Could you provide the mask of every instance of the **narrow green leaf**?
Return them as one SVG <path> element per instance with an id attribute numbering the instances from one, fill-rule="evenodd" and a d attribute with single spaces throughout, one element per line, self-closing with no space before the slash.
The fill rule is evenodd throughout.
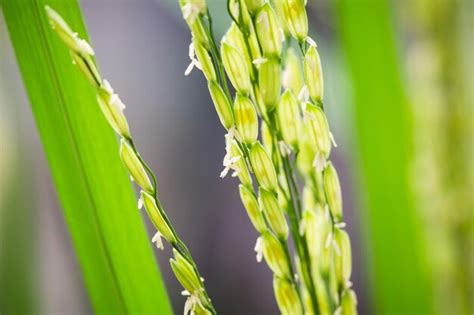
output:
<path id="1" fill-rule="evenodd" d="M 424 263 L 424 252 L 419 229 L 419 220 L 416 216 L 409 179 L 412 153 L 412 129 L 408 104 L 402 85 L 396 47 L 394 29 L 388 0 L 338 0 L 337 5 L 343 48 L 353 83 L 355 115 L 354 119 L 357 130 L 357 146 L 361 160 L 361 172 L 367 206 L 368 242 L 370 257 L 370 270 L 373 282 L 372 296 L 376 305 L 376 314 L 392 315 L 401 314 L 432 314 L 430 302 L 430 285 Z"/>
<path id="2" fill-rule="evenodd" d="M 171 314 L 171 309 L 139 213 L 130 183 L 119 159 L 117 140 L 101 113 L 92 88 L 73 65 L 67 49 L 50 28 L 44 9 L 45 4 L 54 7 L 83 38 L 87 37 L 77 0 L 57 1 L 29 0 L 3 0 L 1 4 L 17 58 L 58 194 L 94 309 L 97 314 Z"/>
<path id="3" fill-rule="evenodd" d="M 37 296 L 34 291 L 37 287 L 36 274 L 38 269 L 37 248 L 38 242 L 34 237 L 37 231 L 35 220 L 38 216 L 33 205 L 33 196 L 24 192 L 30 188 L 30 183 L 26 181 L 28 168 L 21 163 L 26 160 L 19 156 L 21 150 L 8 139 L 0 139 L 0 147 L 10 152 L 2 152 L 2 160 L 0 164 L 0 314 L 33 314 L 38 304 Z M 0 128 L 3 134 L 8 134 L 7 130 Z"/>

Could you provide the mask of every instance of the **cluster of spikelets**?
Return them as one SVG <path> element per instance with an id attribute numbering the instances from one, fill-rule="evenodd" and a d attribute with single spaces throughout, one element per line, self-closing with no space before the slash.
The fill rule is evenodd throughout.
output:
<path id="1" fill-rule="evenodd" d="M 200 275 L 188 249 L 177 234 L 166 215 L 158 198 L 156 180 L 154 175 L 139 154 L 134 144 L 126 118 L 123 112 L 125 106 L 112 88 L 108 81 L 101 77 L 93 60 L 94 52 L 90 45 L 84 40 L 79 38 L 70 28 L 58 13 L 46 5 L 45 9 L 52 27 L 69 49 L 74 64 L 78 66 L 81 71 L 97 91 L 97 100 L 103 114 L 110 125 L 120 137 L 120 156 L 125 167 L 130 174 L 130 178 L 141 188 L 140 197 L 138 204 L 139 208 L 145 207 L 148 217 L 158 230 L 152 240 L 158 248 L 163 249 L 162 237 L 173 247 L 174 258 L 169 260 L 171 267 L 176 277 L 184 289 L 183 293 L 187 298 L 183 314 L 217 314 L 206 291 L 203 283 L 203 279 Z"/>
<path id="2" fill-rule="evenodd" d="M 319 55 L 314 41 L 308 37 L 308 23 L 304 0 L 227 0 L 227 8 L 233 21 L 218 49 L 212 30 L 212 22 L 205 0 L 179 0 L 183 15 L 192 33 L 190 52 L 191 63 L 186 74 L 194 67 L 200 68 L 207 80 L 209 91 L 219 118 L 227 132 L 223 177 L 231 170 L 241 183 L 239 187 L 242 201 L 255 228 L 260 234 L 256 244 L 257 260 L 264 258 L 274 275 L 274 293 L 282 314 L 356 314 L 356 299 L 351 287 L 351 250 L 349 237 L 344 229 L 340 183 L 335 169 L 328 159 L 334 143 L 323 108 L 323 78 Z M 296 249 L 293 260 L 287 243 L 290 232 Z M 228 78 L 235 91 L 233 96 L 227 85 Z M 259 141 L 259 124 L 262 136 Z M 304 192 L 299 193 L 301 184 Z"/>
<path id="3" fill-rule="evenodd" d="M 276 299 L 282 314 L 356 314 L 356 302 L 354 292 L 350 289 L 351 257 L 349 237 L 343 229 L 341 191 L 336 171 L 328 160 L 333 141 L 323 109 L 323 82 L 319 57 L 314 41 L 309 38 L 305 3 L 301 0 L 278 0 L 271 4 L 261 0 L 247 1 L 240 0 L 228 1 L 228 8 L 234 22 L 223 39 L 219 51 L 212 33 L 212 22 L 204 0 L 180 0 L 184 17 L 192 31 L 193 39 L 190 49 L 191 64 L 187 73 L 195 66 L 203 71 L 220 120 L 227 131 L 223 178 L 230 170 L 241 180 L 240 194 L 251 221 L 260 234 L 256 246 L 258 261 L 263 257 L 274 274 L 274 288 Z M 123 111 L 125 106 L 106 80 L 101 79 L 93 59 L 94 52 L 87 42 L 79 38 L 56 12 L 47 7 L 46 11 L 53 27 L 70 50 L 73 61 L 96 89 L 98 102 L 105 117 L 120 138 L 120 156 L 132 179 L 141 189 L 139 208 L 144 205 L 150 219 L 158 230 L 152 241 L 162 248 L 162 236 L 173 248 L 174 258 L 169 261 L 187 296 L 184 314 L 216 314 L 188 248 L 178 236 L 165 213 L 157 195 L 155 176 L 140 156 L 135 146 Z M 295 38 L 304 60 L 303 67 L 297 53 L 290 46 L 291 37 Z M 292 260 L 288 245 L 288 238 L 291 233 L 295 246 L 295 254 Z M 231 96 L 227 83 L 227 77 L 236 91 L 235 98 Z M 304 186 L 301 197 L 297 177 L 301 179 Z M 259 119 L 262 143 L 258 140 Z M 290 226 L 286 222 L 285 214 L 289 218 Z"/>

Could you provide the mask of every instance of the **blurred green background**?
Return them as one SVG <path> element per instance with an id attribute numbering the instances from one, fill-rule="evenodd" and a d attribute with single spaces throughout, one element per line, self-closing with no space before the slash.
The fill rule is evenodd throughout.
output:
<path id="1" fill-rule="evenodd" d="M 410 1 L 360 0 L 308 0 L 312 35 L 321 51 L 325 80 L 326 109 L 338 144 L 334 157 L 343 185 L 346 219 L 353 243 L 354 267 L 353 283 L 358 296 L 360 314 L 414 315 L 433 314 L 474 314 L 474 139 L 474 0 L 414 0 Z M 224 134 L 217 122 L 204 80 L 197 71 L 185 78 L 190 36 L 174 0 L 83 0 L 81 4 L 89 33 L 102 72 L 112 83 L 127 105 L 127 116 L 142 152 L 158 175 L 161 197 L 178 229 L 196 257 L 214 302 L 221 314 L 277 314 L 271 284 L 271 274 L 263 264 L 256 264 L 253 249 L 256 236 L 240 203 L 235 181 L 219 179 L 224 148 Z M 0 190 L 0 314 L 82 314 L 92 312 L 40 143 L 3 18 L 0 18 Z M 176 314 L 181 312 L 183 302 L 179 286 L 167 266 L 169 251 L 156 253 Z M 219 35 L 229 26 L 224 0 L 208 0 Z"/>

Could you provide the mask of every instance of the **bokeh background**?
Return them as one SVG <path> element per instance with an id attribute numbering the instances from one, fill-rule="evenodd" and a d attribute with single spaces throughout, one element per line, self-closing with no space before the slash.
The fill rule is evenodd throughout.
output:
<path id="1" fill-rule="evenodd" d="M 325 79 L 326 109 L 338 146 L 332 155 L 343 185 L 346 220 L 353 244 L 354 266 L 353 280 L 361 314 L 407 314 L 422 314 L 420 304 L 429 305 L 427 314 L 472 314 L 474 310 L 473 168 L 474 74 L 474 0 L 350 1 L 308 0 L 312 34 L 321 53 Z M 224 151 L 224 131 L 218 122 L 202 76 L 198 71 L 185 78 L 190 36 L 174 0 L 82 0 L 83 13 L 102 73 L 113 85 L 127 105 L 127 116 L 143 155 L 157 173 L 161 198 L 173 221 L 194 254 L 217 308 L 221 314 L 277 314 L 271 284 L 271 274 L 265 265 L 256 263 L 253 248 L 257 236 L 241 206 L 235 179 L 219 179 Z M 86 314 L 92 312 L 50 175 L 2 16 L 0 17 L 0 314 Z M 167 265 L 169 250 L 156 253 L 176 313 L 180 313 L 184 300 L 180 295 L 180 288 Z M 229 24 L 223 0 L 208 0 L 220 36 Z M 389 306 L 409 295 L 413 297 L 400 300 L 400 309 Z"/>

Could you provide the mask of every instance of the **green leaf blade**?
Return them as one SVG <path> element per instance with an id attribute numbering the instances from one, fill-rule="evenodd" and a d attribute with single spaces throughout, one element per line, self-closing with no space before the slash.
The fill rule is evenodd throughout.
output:
<path id="1" fill-rule="evenodd" d="M 81 37 L 87 37 L 79 6 L 76 0 L 46 2 L 38 0 L 7 0 L 2 2 L 2 7 L 41 138 L 56 188 L 95 312 L 99 314 L 129 314 L 142 313 L 171 314 L 171 308 L 140 217 L 131 185 L 118 157 L 117 139 L 103 117 L 97 104 L 94 91 L 73 65 L 68 51 L 50 28 L 43 8 L 46 3 L 59 11 Z"/>

